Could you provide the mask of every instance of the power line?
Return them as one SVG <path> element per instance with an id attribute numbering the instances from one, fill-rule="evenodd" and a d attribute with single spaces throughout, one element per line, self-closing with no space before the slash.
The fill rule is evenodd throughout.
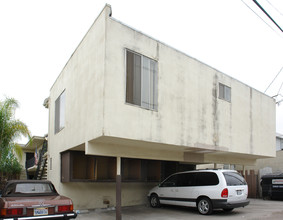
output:
<path id="1" fill-rule="evenodd" d="M 277 95 L 281 94 L 280 93 L 280 91 L 283 85 L 283 81 L 278 91 Z"/>
<path id="2" fill-rule="evenodd" d="M 281 11 L 279 11 L 269 0 L 265 0 L 280 14 L 282 16 L 283 16 L 283 12 L 282 14 Z"/>
<path id="3" fill-rule="evenodd" d="M 282 101 L 283 103 L 283 99 L 282 99 L 276 102 L 276 104 L 278 104 L 278 107 L 281 103 Z M 279 93 L 276 97 L 282 96 L 281 97 L 283 98 L 283 96 L 280 94 Z"/>
<path id="4" fill-rule="evenodd" d="M 279 75 L 283 68 L 283 65 L 280 70 L 272 81 L 269 85 L 264 92 L 265 94 L 266 92 L 275 80 L 278 76 Z M 282 86 L 281 84 L 280 89 L 278 93 L 280 92 Z M 282 84 L 283 84 L 283 83 L 282 82 Z M 278 94 L 277 93 L 277 95 L 278 95 Z"/>
<path id="5" fill-rule="evenodd" d="M 260 19 L 270 28 L 280 37 L 283 38 L 275 29 L 271 26 L 261 17 L 245 2 L 243 1 L 245 0 L 241 0 L 246 6 L 247 7 Z"/>
<path id="6" fill-rule="evenodd" d="M 282 29 L 275 21 L 265 10 L 256 0 L 253 0 L 254 3 L 265 13 L 268 17 L 281 31 L 282 33 L 283 31 Z"/>

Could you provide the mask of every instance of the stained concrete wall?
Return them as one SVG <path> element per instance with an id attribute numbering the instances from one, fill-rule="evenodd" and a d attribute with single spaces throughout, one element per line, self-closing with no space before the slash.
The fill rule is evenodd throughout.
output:
<path id="1" fill-rule="evenodd" d="M 266 146 L 274 146 L 275 126 L 275 104 L 273 99 L 230 77 L 172 48 L 122 24 L 112 19 L 107 19 L 105 71 L 104 116 L 104 135 L 114 137 L 173 145 L 182 148 L 198 148 L 264 156 L 275 156 L 275 152 Z M 158 111 L 150 111 L 125 103 L 126 78 L 125 73 L 125 49 L 131 50 L 158 61 Z M 218 98 L 219 82 L 231 87 L 231 103 Z"/>
<path id="2" fill-rule="evenodd" d="M 60 152 L 71 149 L 84 150 L 86 154 L 181 161 L 200 163 L 216 161 L 231 160 L 240 164 L 254 162 L 255 158 L 262 157 L 274 156 L 275 152 L 267 146 L 275 146 L 275 103 L 271 98 L 224 74 L 160 42 L 122 24 L 109 16 L 112 11 L 107 4 L 71 57 L 52 87 L 50 92 L 49 111 L 49 152 L 52 164 L 49 160 L 48 179 L 52 180 L 59 192 L 72 197 L 75 203 L 75 208 L 91 208 L 104 207 L 103 198 L 106 197 L 114 203 L 115 199 L 114 184 L 84 183 L 60 183 Z M 158 111 L 153 111 L 144 109 L 140 107 L 125 103 L 126 80 L 125 61 L 125 52 L 127 48 L 157 61 L 158 65 Z M 134 190 L 126 184 L 122 184 L 122 205 L 131 205 L 144 203 L 149 184 L 132 184 Z M 55 101 L 64 90 L 66 95 L 65 126 L 59 133 L 54 134 Z M 230 87 L 232 92 L 231 103 L 218 98 L 218 83 L 222 83 Z M 211 151 L 208 155 L 198 152 L 202 150 Z"/>
<path id="3" fill-rule="evenodd" d="M 49 109 L 49 133 L 48 137 L 50 158 L 52 158 L 52 167 L 49 167 L 48 174 L 48 178 L 52 180 L 56 186 L 60 186 L 60 152 L 79 145 L 90 139 L 103 135 L 103 106 L 104 80 L 105 46 L 105 26 L 106 18 L 110 14 L 110 9 L 106 7 L 101 13 L 75 51 L 60 74 L 52 87 L 50 92 Z M 55 134 L 54 126 L 55 118 L 55 101 L 64 90 L 66 95 L 65 116 L 65 127 L 59 133 Z"/>
<path id="4" fill-rule="evenodd" d="M 92 182 L 84 183 L 69 183 L 61 184 L 60 188 L 60 192 L 65 195 L 68 195 L 73 201 L 75 205 L 75 209 L 81 210 L 85 209 L 104 208 L 115 207 L 116 201 L 115 183 L 90 183 Z M 122 206 L 131 206 L 143 204 L 147 203 L 147 196 L 148 191 L 156 185 L 156 183 L 122 183 Z"/>
<path id="5" fill-rule="evenodd" d="M 259 159 L 257 160 L 255 165 L 253 166 L 247 166 L 246 169 L 249 170 L 255 170 L 256 173 L 258 173 L 260 169 L 269 168 L 271 169 L 271 174 L 272 172 L 277 173 L 283 173 L 283 150 L 281 150 L 276 152 L 276 156 L 275 158 L 271 158 Z"/>

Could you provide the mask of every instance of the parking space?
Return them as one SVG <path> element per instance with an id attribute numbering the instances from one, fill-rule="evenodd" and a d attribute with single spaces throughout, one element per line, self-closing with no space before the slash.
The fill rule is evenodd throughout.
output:
<path id="1" fill-rule="evenodd" d="M 200 220 L 207 219 L 211 220 L 222 219 L 226 219 L 228 218 L 232 220 L 245 219 L 251 220 L 266 219 L 279 220 L 283 219 L 283 201 L 277 201 L 257 199 L 250 199 L 250 205 L 244 208 L 239 208 L 235 209 L 230 213 L 226 213 L 221 210 L 214 211 L 212 215 L 208 216 L 201 216 L 195 208 L 180 207 L 168 206 L 162 206 L 164 207 L 154 209 L 148 206 L 142 206 L 124 207 L 122 210 L 122 220 L 145 220 L 143 219 L 151 220 L 179 220 L 196 219 Z M 92 211 L 82 214 L 78 214 L 77 220 L 111 220 L 115 219 L 116 214 L 115 210 L 105 210 L 101 209 Z"/>

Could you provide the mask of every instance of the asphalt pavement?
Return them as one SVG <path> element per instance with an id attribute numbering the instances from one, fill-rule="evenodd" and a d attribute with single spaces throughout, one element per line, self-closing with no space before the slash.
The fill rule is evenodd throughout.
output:
<path id="1" fill-rule="evenodd" d="M 283 220 L 283 201 L 266 200 L 258 199 L 250 199 L 250 204 L 243 208 L 235 208 L 232 212 L 228 213 L 221 210 L 216 210 L 211 214 L 213 215 L 205 216 L 199 214 L 196 208 L 181 207 L 171 206 L 163 206 L 160 208 L 152 208 L 147 205 L 124 207 L 122 209 L 122 220 L 145 220 L 143 219 L 151 220 L 185 220 L 189 219 L 206 220 L 214 220 L 225 219 L 234 220 L 238 219 L 251 220 L 264 220 L 268 219 L 277 220 Z M 115 208 L 109 209 L 101 209 L 93 210 L 78 214 L 77 220 L 115 220 L 116 216 Z"/>

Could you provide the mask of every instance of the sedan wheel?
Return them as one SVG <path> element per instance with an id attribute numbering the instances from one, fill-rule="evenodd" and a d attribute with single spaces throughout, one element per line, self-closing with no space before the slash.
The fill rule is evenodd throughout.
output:
<path id="1" fill-rule="evenodd" d="M 211 201 L 207 198 L 202 198 L 198 201 L 197 206 L 198 210 L 200 214 L 204 215 L 208 215 L 212 213 L 212 205 Z"/>
<path id="2" fill-rule="evenodd" d="M 160 202 L 158 196 L 156 194 L 152 194 L 154 195 L 151 195 L 150 199 L 150 203 L 151 207 L 155 208 L 160 207 Z"/>

